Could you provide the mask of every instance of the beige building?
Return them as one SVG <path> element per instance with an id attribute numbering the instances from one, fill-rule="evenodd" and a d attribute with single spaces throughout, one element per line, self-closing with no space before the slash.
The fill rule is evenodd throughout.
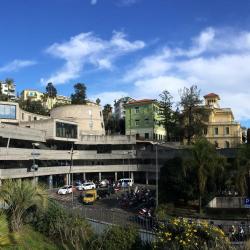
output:
<path id="1" fill-rule="evenodd" d="M 28 112 L 23 110 L 20 108 L 18 103 L 12 102 L 5 102 L 1 101 L 0 104 L 0 123 L 16 124 L 17 125 L 21 123 L 19 122 L 24 122 L 42 120 L 50 118 L 48 117 L 50 116 L 45 116 Z"/>
<path id="2" fill-rule="evenodd" d="M 204 132 L 205 135 L 208 140 L 215 145 L 220 148 L 227 148 L 236 147 L 242 143 L 242 130 L 240 125 L 241 124 L 234 120 L 234 116 L 231 108 L 220 108 L 219 102 L 220 98 L 217 94 L 211 93 L 204 96 L 205 101 L 205 105 L 209 111 L 209 118 L 208 125 Z"/>
<path id="3" fill-rule="evenodd" d="M 80 136 L 85 135 L 105 135 L 105 131 L 101 106 L 91 102 L 86 103 L 88 104 L 82 105 L 68 105 L 57 107 L 51 110 L 50 114 L 51 118 L 57 119 L 61 119 L 70 121 L 75 122 L 79 125 Z"/>
<path id="4" fill-rule="evenodd" d="M 44 93 L 41 92 L 36 90 L 26 89 L 27 90 L 23 90 L 21 94 L 21 99 L 24 100 L 24 101 L 29 99 L 33 101 L 41 101 L 47 109 L 51 110 L 54 106 L 60 104 L 64 104 L 66 105 L 71 103 L 71 99 L 69 97 L 61 95 L 58 95 L 54 98 L 47 98 L 45 103 L 44 101 L 44 97 L 43 99 Z"/>

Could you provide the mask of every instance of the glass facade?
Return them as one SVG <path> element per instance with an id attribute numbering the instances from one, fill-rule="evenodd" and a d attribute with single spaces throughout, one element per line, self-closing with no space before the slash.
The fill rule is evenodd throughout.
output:
<path id="1" fill-rule="evenodd" d="M 4 104 L 0 104 L 0 119 L 16 119 L 16 106 L 14 105 Z"/>
<path id="2" fill-rule="evenodd" d="M 71 124 L 60 122 L 56 122 L 56 137 L 66 138 L 70 138 L 75 139 L 77 138 L 77 125 Z"/>

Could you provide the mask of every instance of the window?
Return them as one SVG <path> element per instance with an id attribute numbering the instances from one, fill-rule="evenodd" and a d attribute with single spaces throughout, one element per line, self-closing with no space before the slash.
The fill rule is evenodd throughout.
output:
<path id="1" fill-rule="evenodd" d="M 139 120 L 135 120 L 135 126 L 139 126 Z"/>
<path id="2" fill-rule="evenodd" d="M 207 128 L 204 128 L 204 132 L 203 130 L 205 136 L 206 134 L 207 136 Z"/>
<path id="3" fill-rule="evenodd" d="M 92 129 L 93 127 L 93 121 L 90 121 L 89 124 L 89 128 Z"/>
<path id="4" fill-rule="evenodd" d="M 229 148 L 230 146 L 230 145 L 229 141 L 225 141 L 225 148 Z"/>
<path id="5" fill-rule="evenodd" d="M 102 116 L 102 112 L 100 110 L 100 118 Z"/>
<path id="6" fill-rule="evenodd" d="M 56 122 L 56 137 L 71 138 L 77 138 L 77 125 L 65 123 L 60 122 Z"/>
<path id="7" fill-rule="evenodd" d="M 104 126 L 102 121 L 101 124 L 102 129 Z"/>
<path id="8" fill-rule="evenodd" d="M 214 128 L 214 134 L 217 135 L 218 135 L 218 127 Z"/>
<path id="9" fill-rule="evenodd" d="M 22 120 L 24 120 L 24 113 L 22 113 Z"/>
<path id="10" fill-rule="evenodd" d="M 145 118 L 145 124 L 149 124 L 149 119 L 147 118 Z"/>
<path id="11" fill-rule="evenodd" d="M 230 133 L 229 127 L 226 127 L 225 130 L 225 134 L 227 135 L 231 134 Z"/>
<path id="12" fill-rule="evenodd" d="M 37 120 L 37 117 L 34 117 L 34 120 Z"/>
<path id="13" fill-rule="evenodd" d="M 139 139 L 140 135 L 138 132 L 136 135 L 136 139 Z"/>
<path id="14" fill-rule="evenodd" d="M 218 147 L 218 142 L 216 141 L 214 141 L 214 144 L 217 149 Z"/>
<path id="15" fill-rule="evenodd" d="M 149 139 L 149 133 L 145 133 L 145 137 L 144 135 L 145 139 Z"/>
<path id="16" fill-rule="evenodd" d="M 1 104 L 0 105 L 0 119 L 16 119 L 16 107 L 15 105 Z"/>
<path id="17" fill-rule="evenodd" d="M 139 113 L 139 107 L 135 107 L 135 113 Z"/>

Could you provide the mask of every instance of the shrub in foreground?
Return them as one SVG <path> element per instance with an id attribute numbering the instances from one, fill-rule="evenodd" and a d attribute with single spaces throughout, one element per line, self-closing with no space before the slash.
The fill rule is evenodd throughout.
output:
<path id="1" fill-rule="evenodd" d="M 190 222 L 186 219 L 178 218 L 174 218 L 167 223 L 160 225 L 160 229 L 158 230 L 155 244 L 155 248 L 161 250 L 165 249 L 186 250 L 209 249 L 223 250 L 227 250 L 232 249 L 229 241 L 222 230 L 215 226 L 211 225 L 206 222 L 199 222 L 201 223 L 194 222 Z"/>

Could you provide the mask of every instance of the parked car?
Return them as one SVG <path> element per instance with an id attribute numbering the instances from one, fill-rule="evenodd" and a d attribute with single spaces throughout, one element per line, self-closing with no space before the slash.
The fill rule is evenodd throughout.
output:
<path id="1" fill-rule="evenodd" d="M 82 189 L 77 189 L 80 190 L 87 190 L 96 189 L 96 184 L 92 182 L 85 182 L 87 183 L 83 183 L 81 186 Z"/>
<path id="2" fill-rule="evenodd" d="M 71 185 L 67 185 L 63 187 L 62 187 L 58 190 L 58 194 L 60 194 L 64 195 L 70 193 L 72 193 L 72 186 Z"/>
<path id="3" fill-rule="evenodd" d="M 99 183 L 99 187 L 107 187 L 109 184 L 109 180 L 105 179 L 103 181 L 102 179 Z"/>
<path id="4" fill-rule="evenodd" d="M 129 178 L 125 178 L 123 179 L 119 179 L 118 181 L 118 185 L 116 186 L 121 187 L 132 187 L 134 183 L 133 179 Z"/>

